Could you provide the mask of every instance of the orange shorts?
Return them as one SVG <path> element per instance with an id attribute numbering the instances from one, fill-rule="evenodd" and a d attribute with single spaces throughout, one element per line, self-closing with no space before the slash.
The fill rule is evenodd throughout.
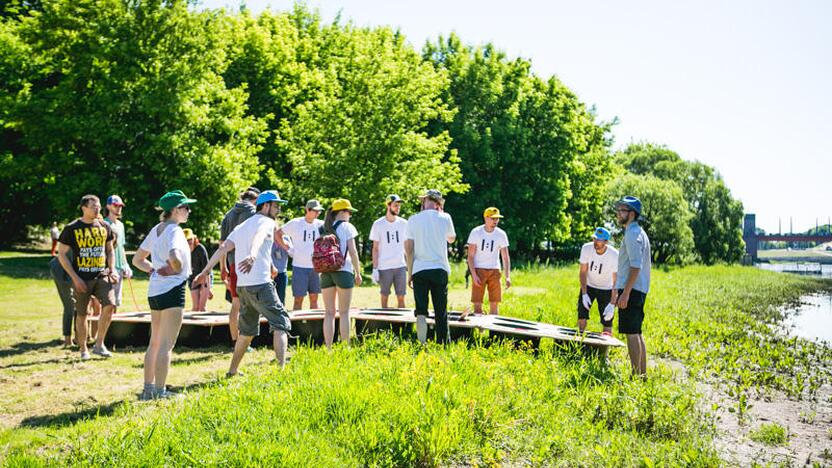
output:
<path id="1" fill-rule="evenodd" d="M 483 303 L 485 289 L 487 288 L 488 294 L 489 302 L 496 303 L 501 302 L 501 269 L 481 269 L 477 268 L 475 271 L 480 281 L 480 287 L 472 283 L 471 301 L 474 303 Z"/>

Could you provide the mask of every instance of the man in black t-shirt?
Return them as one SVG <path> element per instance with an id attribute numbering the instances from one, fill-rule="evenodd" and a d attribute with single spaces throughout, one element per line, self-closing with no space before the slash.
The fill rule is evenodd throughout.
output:
<path id="1" fill-rule="evenodd" d="M 111 321 L 115 300 L 113 284 L 117 279 L 114 275 L 114 252 L 113 247 L 114 235 L 108 224 L 98 219 L 101 208 L 100 200 L 94 195 L 84 195 L 79 206 L 82 212 L 82 217 L 67 225 L 59 235 L 58 260 L 72 281 L 75 299 L 76 323 L 76 335 L 81 353 L 81 358 L 85 360 L 90 358 L 86 340 L 86 315 L 90 297 L 94 295 L 102 305 L 102 312 L 99 320 L 97 338 L 92 353 L 108 358 L 112 355 L 105 347 L 104 340 Z M 72 251 L 72 260 L 67 254 Z"/>

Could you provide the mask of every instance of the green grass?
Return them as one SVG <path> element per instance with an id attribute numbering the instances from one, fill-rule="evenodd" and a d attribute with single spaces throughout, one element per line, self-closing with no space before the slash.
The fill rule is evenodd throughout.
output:
<path id="1" fill-rule="evenodd" d="M 725 387 L 737 416 L 743 418 L 752 392 L 779 388 L 795 398 L 814 398 L 820 385 L 830 381 L 830 348 L 776 334 L 773 325 L 783 318 L 778 307 L 812 291 L 831 288 L 829 282 L 737 266 L 691 267 L 656 272 L 648 299 L 645 338 L 650 358 L 671 358 L 683 362 L 692 378 L 674 372 L 660 361 L 651 363 L 648 380 L 631 380 L 625 350 L 612 351 L 609 365 L 577 353 L 555 350 L 546 341 L 540 354 L 494 346 L 455 344 L 449 348 L 421 347 L 386 335 L 329 353 L 318 348 L 297 347 L 285 372 L 273 367 L 269 350 L 257 350 L 242 363 L 247 376 L 232 381 L 220 380 L 230 357 L 227 349 L 176 350 L 169 382 L 189 394 L 183 401 L 143 404 L 135 400 L 141 384 L 142 349 L 120 349 L 115 359 L 82 362 L 54 342 L 60 333 L 60 307 L 51 281 L 45 276 L 48 257 L 0 253 L 0 426 L 0 460 L 9 465 L 56 464 L 113 465 L 253 465 L 322 463 L 327 465 L 548 464 L 577 465 L 716 465 L 712 416 L 702 413 L 696 382 L 704 380 Z M 574 326 L 578 268 L 531 266 L 515 270 L 502 314 Z M 468 304 L 460 266 L 453 273 L 449 303 L 459 310 Z M 369 285 L 356 290 L 354 305 L 377 306 L 377 289 Z M 147 281 L 135 279 L 137 301 L 143 306 Z M 212 308 L 227 310 L 219 290 Z M 601 329 L 594 314 L 591 329 Z"/>
<path id="2" fill-rule="evenodd" d="M 789 438 L 787 429 L 776 423 L 764 423 L 749 432 L 749 438 L 754 441 L 760 443 L 770 446 L 779 446 L 787 444 Z"/>

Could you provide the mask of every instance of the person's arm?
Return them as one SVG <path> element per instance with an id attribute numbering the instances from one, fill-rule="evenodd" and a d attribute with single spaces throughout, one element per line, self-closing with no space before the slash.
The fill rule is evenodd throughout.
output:
<path id="1" fill-rule="evenodd" d="M 199 274 L 194 278 L 193 283 L 198 285 L 206 282 L 209 275 L 214 266 L 219 262 L 221 258 L 224 258 L 227 253 L 234 250 L 235 246 L 232 240 L 225 240 L 220 246 L 216 252 L 212 255 L 207 264 Z"/>
<path id="2" fill-rule="evenodd" d="M 373 241 L 372 252 L 372 265 L 374 270 L 378 269 L 380 245 L 380 241 Z"/>
<path id="3" fill-rule="evenodd" d="M 508 247 L 503 247 L 501 250 L 501 254 L 504 268 L 505 272 L 505 281 L 506 289 L 509 289 L 511 286 L 511 282 L 510 278 L 511 268 L 510 256 Z"/>
<path id="4" fill-rule="evenodd" d="M 347 241 L 347 249 L 351 259 L 353 267 L 355 278 L 355 282 L 356 286 L 360 286 L 362 281 L 361 272 L 361 267 L 357 250 L 355 242 L 355 237 Z"/>
<path id="5" fill-rule="evenodd" d="M 412 283 L 413 261 L 414 241 L 411 239 L 406 239 L 404 243 L 405 252 L 406 258 L 407 270 L 408 284 L 412 289 Z"/>
<path id="6" fill-rule="evenodd" d="M 588 267 L 588 263 L 580 263 L 579 275 L 580 287 L 580 291 L 582 295 L 587 293 L 587 285 Z"/>
<path id="7" fill-rule="evenodd" d="M 619 296 L 618 301 L 619 308 L 626 309 L 628 304 L 630 294 L 639 275 L 643 261 L 643 251 L 641 242 L 637 239 L 630 239 L 625 235 L 624 241 L 626 245 L 629 258 L 629 264 L 625 267 L 629 267 L 629 275 L 622 292 Z"/>
<path id="8" fill-rule="evenodd" d="M 618 291 L 616 287 L 615 286 L 617 282 L 617 272 L 613 272 L 612 277 L 612 281 L 613 287 L 611 293 L 611 303 L 616 304 L 617 304 L 618 300 Z"/>
<path id="9" fill-rule="evenodd" d="M 147 259 L 150 253 L 149 251 L 145 250 L 140 247 L 133 256 L 132 263 L 136 268 L 150 275 L 153 273 L 153 268 L 151 263 Z"/>
<path id="10" fill-rule="evenodd" d="M 72 266 L 68 256 L 71 249 L 70 246 L 59 241 L 58 246 L 58 260 L 62 267 L 70 277 L 76 291 L 80 293 L 86 293 L 87 291 L 86 284 L 75 271 Z"/>
<path id="11" fill-rule="evenodd" d="M 468 243 L 468 247 L 467 264 L 470 275 L 474 284 L 479 287 L 481 283 L 476 273 L 474 260 L 476 255 L 476 244 L 472 243 Z"/>
<path id="12" fill-rule="evenodd" d="M 276 241 L 283 249 L 288 251 L 290 247 L 289 246 L 285 241 L 283 237 L 284 237 L 285 234 L 282 227 L 278 229 L 277 230 L 275 234 L 275 239 Z"/>
<path id="13" fill-rule="evenodd" d="M 132 270 L 128 261 L 126 253 L 126 248 L 122 248 L 120 253 L 121 257 L 121 265 L 123 265 L 123 270 L 121 273 L 124 277 L 128 278 L 132 278 Z"/>

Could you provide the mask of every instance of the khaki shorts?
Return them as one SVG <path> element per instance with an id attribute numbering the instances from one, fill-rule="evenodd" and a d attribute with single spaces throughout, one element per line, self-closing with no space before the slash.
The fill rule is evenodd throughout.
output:
<path id="1" fill-rule="evenodd" d="M 76 315 L 87 315 L 88 304 L 91 296 L 95 296 L 103 307 L 115 304 L 115 295 L 112 283 L 104 276 L 100 276 L 92 280 L 85 281 L 87 293 L 80 293 L 73 288 L 73 294 L 75 298 L 75 305 Z"/>
<path id="2" fill-rule="evenodd" d="M 487 288 L 489 301 L 491 303 L 497 303 L 501 302 L 501 270 L 497 269 L 481 269 L 477 268 L 475 271 L 480 281 L 480 287 L 472 283 L 471 301 L 474 303 L 483 303 L 485 289 Z"/>

